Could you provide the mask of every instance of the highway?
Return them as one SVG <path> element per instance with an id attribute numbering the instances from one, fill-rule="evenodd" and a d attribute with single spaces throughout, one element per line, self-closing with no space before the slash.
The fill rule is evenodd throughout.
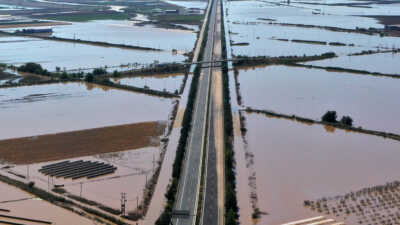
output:
<path id="1" fill-rule="evenodd" d="M 174 210 L 177 211 L 183 210 L 189 212 L 189 216 L 183 217 L 174 217 L 172 221 L 173 225 L 194 225 L 196 221 L 197 215 L 202 170 L 201 166 L 203 162 L 203 151 L 208 151 L 209 139 L 214 140 L 206 137 L 207 131 L 207 124 L 209 121 L 207 118 L 207 113 L 210 109 L 210 100 L 211 82 L 214 47 L 214 40 L 216 36 L 217 2 L 221 0 L 211 0 L 210 4 L 209 25 L 206 39 L 207 41 L 204 51 L 203 60 L 212 63 L 203 63 L 199 79 L 197 94 L 193 116 L 192 126 L 187 147 L 183 168 L 179 182 L 177 198 L 175 203 Z M 217 203 L 217 198 L 213 200 Z"/>

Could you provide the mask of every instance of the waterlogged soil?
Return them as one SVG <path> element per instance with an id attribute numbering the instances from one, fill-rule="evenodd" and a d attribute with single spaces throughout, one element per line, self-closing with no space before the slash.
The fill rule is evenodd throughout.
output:
<path id="1" fill-rule="evenodd" d="M 319 214 L 303 206 L 304 200 L 319 199 L 323 197 L 334 196 L 367 187 L 383 184 L 400 179 L 398 172 L 399 168 L 398 162 L 400 143 L 379 137 L 365 135 L 326 127 L 319 125 L 309 125 L 288 120 L 272 118 L 259 114 L 245 114 L 248 131 L 246 135 L 247 143 L 246 147 L 254 154 L 253 160 L 250 165 L 254 168 L 256 178 L 258 206 L 262 212 L 267 212 L 257 221 L 253 221 L 257 224 L 274 225 L 316 216 Z M 242 221 L 251 221 L 248 216 L 252 214 L 245 211 L 250 209 L 249 186 L 246 191 L 247 179 L 238 179 L 239 195 L 239 208 L 244 210 L 240 212 L 241 216 L 248 215 Z M 330 215 L 325 218 L 330 218 L 350 224 L 356 224 L 356 221 L 342 217 L 334 217 Z M 238 165 L 246 165 L 243 156 L 236 156 Z M 248 163 L 246 167 L 238 166 L 239 173 L 245 174 L 249 166 Z M 245 155 L 244 151 L 238 148 L 236 155 Z"/>
<path id="2" fill-rule="evenodd" d="M 113 79 L 114 82 L 119 83 L 124 85 L 128 85 L 138 87 L 147 87 L 154 90 L 165 90 L 171 92 L 179 91 L 180 89 L 185 76 L 183 75 L 185 74 L 161 74 L 159 75 L 143 76 L 123 78 L 121 79 Z"/>
<path id="3" fill-rule="evenodd" d="M 12 216 L 41 220 L 52 222 L 53 224 L 66 225 L 73 224 L 92 225 L 93 221 L 56 206 L 42 200 L 33 198 L 34 197 L 16 188 L 0 182 L 0 208 L 10 210 L 10 213 L 0 213 L 2 214 Z M 28 221 L 14 220 L 5 218 L 1 218 L 2 221 L 14 222 L 15 223 L 22 223 L 28 225 L 33 225 L 38 223 L 26 222 Z M 27 200 L 17 201 L 21 199 L 25 199 Z"/>
<path id="4" fill-rule="evenodd" d="M 172 109 L 172 100 L 126 91 L 118 90 L 96 85 L 81 83 L 61 83 L 59 84 L 29 86 L 14 88 L 0 89 L 0 118 L 2 118 L 2 127 L 8 129 L 1 129 L 0 134 L 0 139 L 6 139 L 64 132 L 117 125 L 128 124 L 150 121 L 164 121 L 168 120 L 168 111 Z"/>
<path id="5" fill-rule="evenodd" d="M 150 146 L 159 146 L 158 137 L 163 134 L 166 125 L 156 122 L 144 122 L 135 124 L 101 128 L 70 132 L 30 137 L 4 140 L 0 141 L 0 159 L 9 163 L 18 164 L 28 164 L 51 161 L 110 152 L 116 152 L 128 149 L 135 149 Z"/>
<path id="6" fill-rule="evenodd" d="M 400 124 L 396 118 L 400 112 L 400 108 L 397 100 L 393 96 L 399 95 L 399 90 L 397 80 L 393 79 L 339 72 L 330 72 L 318 69 L 311 69 L 295 67 L 275 66 L 269 66 L 267 67 L 251 68 L 239 71 L 238 79 L 243 102 L 243 107 L 251 107 L 257 109 L 264 109 L 290 115 L 294 114 L 299 116 L 319 120 L 329 110 L 337 111 L 339 119 L 346 115 L 352 117 L 354 121 L 354 126 L 368 129 L 398 133 L 400 133 Z"/>
<path id="7" fill-rule="evenodd" d="M 332 67 L 338 67 L 359 70 L 363 70 L 372 72 L 376 72 L 390 74 L 396 74 L 400 75 L 400 66 L 398 62 L 400 62 L 400 53 L 380 53 L 378 54 L 367 55 L 355 56 L 344 56 L 336 58 L 331 59 L 312 62 L 304 63 L 310 65 L 322 66 L 327 67 L 327 66 Z"/>
<path id="8" fill-rule="evenodd" d="M 0 36 L 0 52 L 3 52 L 0 56 L 0 62 L 15 65 L 21 65 L 28 62 L 33 62 L 41 64 L 44 68 L 50 71 L 56 71 L 56 67 L 68 70 L 73 69 L 94 68 L 108 66 L 115 66 L 138 63 L 140 65 L 147 65 L 156 61 L 160 63 L 177 62 L 181 62 L 186 58 L 182 55 L 174 54 L 170 51 L 154 52 L 156 51 L 145 51 L 106 47 L 102 47 L 90 45 L 70 43 L 59 41 L 50 41 L 34 38 L 14 37 Z"/>

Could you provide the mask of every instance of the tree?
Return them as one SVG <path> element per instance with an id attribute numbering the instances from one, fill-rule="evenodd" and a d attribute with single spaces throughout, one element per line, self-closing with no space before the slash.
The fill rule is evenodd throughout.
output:
<path id="1" fill-rule="evenodd" d="M 93 75 L 103 75 L 107 74 L 107 71 L 105 69 L 101 68 L 95 68 L 93 71 Z"/>
<path id="2" fill-rule="evenodd" d="M 342 117 L 340 122 L 344 125 L 351 126 L 353 125 L 353 119 L 349 116 L 344 116 Z"/>
<path id="3" fill-rule="evenodd" d="M 94 78 L 92 74 L 88 74 L 85 78 L 85 81 L 88 82 L 93 82 Z"/>
<path id="4" fill-rule="evenodd" d="M 322 117 L 322 121 L 325 122 L 333 123 L 337 123 L 337 115 L 336 111 L 329 111 L 325 113 Z"/>

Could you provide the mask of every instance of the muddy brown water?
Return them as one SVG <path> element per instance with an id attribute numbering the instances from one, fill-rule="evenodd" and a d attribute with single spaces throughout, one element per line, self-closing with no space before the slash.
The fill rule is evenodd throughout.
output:
<path id="1" fill-rule="evenodd" d="M 398 159 L 400 155 L 400 143 L 398 142 L 378 137 L 349 132 L 337 129 L 328 133 L 322 125 L 307 125 L 289 120 L 270 118 L 260 114 L 246 114 L 247 132 L 246 137 L 249 149 L 254 155 L 252 166 L 256 174 L 257 195 L 258 199 L 257 204 L 261 211 L 268 213 L 268 215 L 263 215 L 257 224 L 275 225 L 318 215 L 319 214 L 303 206 L 303 200 L 311 200 L 343 194 L 363 188 L 383 184 L 400 179 Z M 241 219 L 242 224 L 252 224 L 248 182 L 248 167 L 244 158 L 244 145 L 237 141 L 239 145 L 235 145 L 238 174 L 238 194 Z M 348 224 L 355 224 L 354 221 L 344 221 Z M 342 222 L 344 218 L 333 218 Z"/>
<path id="2" fill-rule="evenodd" d="M 400 93 L 398 86 L 397 79 L 392 79 L 338 72 L 330 72 L 323 70 L 281 66 L 269 66 L 263 67 L 251 68 L 239 71 L 238 80 L 240 84 L 240 92 L 242 96 L 243 106 L 248 106 L 257 109 L 266 109 L 290 115 L 294 114 L 300 116 L 318 120 L 329 110 L 337 111 L 338 119 L 346 115 L 352 117 L 354 121 L 354 126 L 368 129 L 398 133 L 400 133 L 400 124 L 397 119 L 397 116 L 400 112 L 400 106 L 397 100 L 392 96 L 398 96 Z"/>
<path id="3" fill-rule="evenodd" d="M 2 129 L 0 129 L 0 139 L 5 139 L 72 131 L 109 126 L 150 121 L 164 121 L 168 120 L 168 111 L 170 110 L 172 102 L 170 99 L 164 99 L 143 94 L 91 85 L 87 85 L 83 83 L 67 83 L 65 84 L 56 84 L 0 89 L 0 120 L 2 124 Z"/>
<path id="4" fill-rule="evenodd" d="M 12 212 L 6 213 L 1 213 L 1 214 L 13 216 L 49 221 L 53 222 L 53 224 L 66 225 L 74 224 L 91 225 L 93 224 L 93 221 L 83 217 L 81 217 L 69 211 L 53 205 L 49 203 L 42 200 L 36 199 L 31 199 L 27 200 L 23 200 L 5 203 L 0 203 L 0 208 L 7 209 Z M 6 201 L 10 201 L 22 199 L 32 198 L 32 196 L 20 190 L 6 184 L 0 182 L 0 202 Z M 10 220 L 12 219 L 1 218 L 1 220 L 18 223 L 21 223 L 29 225 L 33 225 L 38 224 L 19 220 Z"/>

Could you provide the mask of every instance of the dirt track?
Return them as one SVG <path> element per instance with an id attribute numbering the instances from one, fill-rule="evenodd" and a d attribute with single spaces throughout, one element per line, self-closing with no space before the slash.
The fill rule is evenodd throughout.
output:
<path id="1" fill-rule="evenodd" d="M 158 122 L 145 122 L 141 123 L 92 129 L 70 132 L 38 136 L 4 140 L 0 141 L 0 161 L 4 161 L 16 164 L 26 164 L 43 162 L 92 155 L 96 154 L 129 150 L 151 146 L 158 146 L 160 141 L 153 141 L 164 132 L 165 125 Z"/>

